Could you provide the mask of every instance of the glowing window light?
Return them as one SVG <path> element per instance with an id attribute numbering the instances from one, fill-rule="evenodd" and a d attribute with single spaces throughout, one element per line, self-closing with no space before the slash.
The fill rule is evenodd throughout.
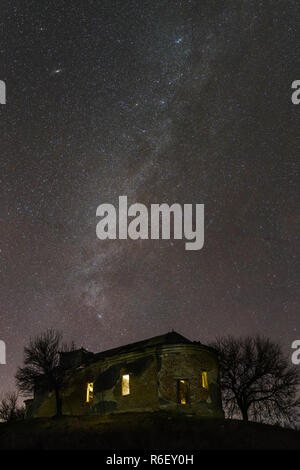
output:
<path id="1" fill-rule="evenodd" d="M 207 373 L 208 372 L 204 371 L 202 373 L 202 387 L 206 389 L 208 389 L 208 380 Z"/>
<path id="2" fill-rule="evenodd" d="M 179 403 L 183 405 L 187 405 L 188 403 L 188 381 L 186 380 L 181 379 L 178 383 L 178 393 Z"/>
<path id="3" fill-rule="evenodd" d="M 129 379 L 130 381 L 129 374 L 126 374 L 122 376 L 122 394 L 123 396 L 131 394 L 130 393 L 130 386 Z"/>
<path id="4" fill-rule="evenodd" d="M 87 404 L 88 403 L 93 401 L 93 382 L 89 382 L 90 383 L 87 383 L 86 400 Z"/>

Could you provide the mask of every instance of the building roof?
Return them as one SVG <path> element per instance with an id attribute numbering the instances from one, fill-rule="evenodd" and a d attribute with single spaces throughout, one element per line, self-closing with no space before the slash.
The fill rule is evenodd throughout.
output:
<path id="1" fill-rule="evenodd" d="M 113 355 L 122 353 L 126 352 L 127 353 L 138 351 L 141 351 L 148 347 L 151 347 L 176 344 L 190 344 L 193 342 L 176 332 L 172 331 L 165 334 L 153 337 L 137 342 L 129 344 L 112 349 L 97 353 L 93 356 L 96 360 L 112 356 Z"/>
<path id="2" fill-rule="evenodd" d="M 87 351 L 83 348 L 69 353 L 64 352 L 61 356 L 62 362 L 67 368 L 71 366 L 71 364 L 75 365 L 75 362 L 82 364 L 88 365 L 88 364 L 117 355 L 124 353 L 141 352 L 150 347 L 157 347 L 166 345 L 185 344 L 194 344 L 201 345 L 201 342 L 194 342 L 174 331 L 165 334 L 153 337 L 140 341 L 97 353 L 92 353 Z M 78 359 L 73 362 L 73 357 L 75 360 L 75 355 Z M 212 348 L 204 346 L 208 349 L 212 350 Z"/>

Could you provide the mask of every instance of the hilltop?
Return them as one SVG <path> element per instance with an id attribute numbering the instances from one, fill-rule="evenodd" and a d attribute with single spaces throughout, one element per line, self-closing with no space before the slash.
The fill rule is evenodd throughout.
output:
<path id="1" fill-rule="evenodd" d="M 105 416 L 93 416 L 50 418 L 40 418 L 10 423 L 0 423 L 0 450 L 31 449 L 81 449 L 118 450 L 143 449 L 191 449 L 205 450 L 272 449 L 295 449 L 300 450 L 300 432 L 275 426 L 235 420 L 205 418 L 161 412 L 155 413 L 131 413 L 113 414 Z"/>

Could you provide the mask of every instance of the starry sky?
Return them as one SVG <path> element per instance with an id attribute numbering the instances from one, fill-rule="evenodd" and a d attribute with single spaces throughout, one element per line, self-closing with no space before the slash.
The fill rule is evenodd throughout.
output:
<path id="1" fill-rule="evenodd" d="M 0 105 L 0 202 L 0 337 L 7 345 L 7 365 L 0 365 L 0 392 L 15 389 L 14 373 L 23 360 L 23 348 L 29 338 L 51 327 L 62 331 L 65 339 L 96 352 L 175 330 L 191 339 L 206 343 L 221 335 L 263 334 L 281 343 L 286 354 L 291 354 L 291 342 L 299 338 L 299 216 L 297 175 L 300 108 L 291 102 L 291 83 L 300 77 L 300 6 L 297 0 L 201 0 L 2 0 L 1 5 L 0 79 L 7 83 L 7 105 Z M 127 195 L 129 203 L 205 204 L 205 242 L 202 251 L 186 251 L 182 240 L 99 240 L 96 236 L 96 210 L 99 204 L 110 203 L 118 207 L 119 195 Z"/>

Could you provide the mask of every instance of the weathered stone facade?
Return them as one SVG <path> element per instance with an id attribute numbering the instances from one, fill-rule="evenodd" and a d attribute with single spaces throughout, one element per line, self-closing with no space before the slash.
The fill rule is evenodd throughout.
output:
<path id="1" fill-rule="evenodd" d="M 165 335 L 100 353 L 96 354 L 90 353 L 82 349 L 61 355 L 61 364 L 64 371 L 66 385 L 61 393 L 62 403 L 62 410 L 64 415 L 82 415 L 103 414 L 111 412 L 171 410 L 206 416 L 223 417 L 220 388 L 218 378 L 218 363 L 216 354 L 214 350 L 197 342 L 193 342 L 174 332 Z M 50 391 L 46 393 L 36 393 L 33 400 L 28 400 L 26 416 L 31 417 L 54 416 L 56 409 L 54 393 Z M 126 379 L 129 392 L 125 394 L 122 384 Z M 87 387 L 89 383 L 92 390 L 91 394 L 87 397 Z"/>

